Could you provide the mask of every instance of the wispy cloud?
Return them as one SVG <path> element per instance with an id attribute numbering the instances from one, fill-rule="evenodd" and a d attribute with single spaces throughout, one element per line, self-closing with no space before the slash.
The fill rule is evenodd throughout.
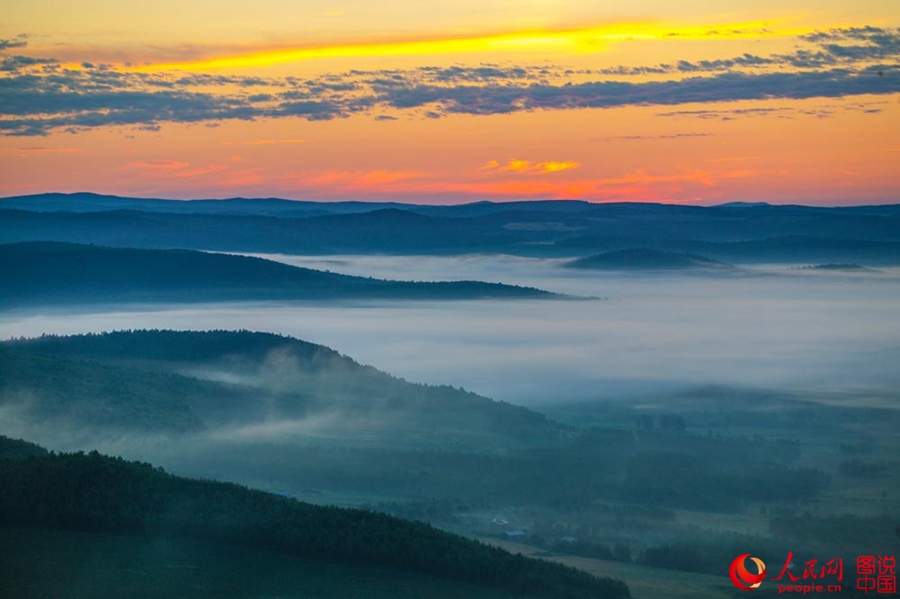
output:
<path id="1" fill-rule="evenodd" d="M 684 110 L 670 111 L 657 113 L 655 116 L 691 118 L 705 120 L 720 120 L 725 121 L 734 120 L 741 117 L 773 117 L 785 119 L 790 119 L 800 116 L 812 117 L 822 119 L 831 117 L 837 112 L 861 112 L 875 114 L 881 112 L 880 105 L 885 103 L 881 101 L 874 101 L 854 104 L 846 103 L 841 105 L 827 104 L 820 105 L 813 109 L 790 107 L 759 107 L 721 110 L 717 109 Z"/>
<path id="2" fill-rule="evenodd" d="M 84 148 L 62 147 L 28 146 L 26 147 L 20 147 L 4 149 L 0 149 L 0 151 L 15 153 L 21 156 L 41 154 L 57 154 L 80 153 L 85 151 Z"/>
<path id="3" fill-rule="evenodd" d="M 526 160 L 511 159 L 504 165 L 495 160 L 490 161 L 477 170 L 484 172 L 496 171 L 499 172 L 510 172 L 528 174 L 547 174 L 580 168 L 581 164 L 574 161 L 552 161 L 534 162 Z"/>
<path id="4" fill-rule="evenodd" d="M 295 183 L 315 189 L 323 189 L 347 191 L 397 190 L 399 184 L 406 184 L 410 182 L 428 176 L 420 171 L 397 171 L 385 169 L 380 169 L 365 171 L 350 171 L 333 169 L 320 172 L 302 175 L 295 178 Z"/>
<path id="5" fill-rule="evenodd" d="M 140 161 L 130 162 L 123 165 L 119 170 L 136 170 L 154 173 L 155 175 L 170 178 L 188 179 L 215 173 L 219 173 L 228 169 L 227 165 L 219 164 L 215 164 L 203 166 L 193 166 L 190 162 L 174 160 L 163 160 L 159 161 Z"/>
<path id="6" fill-rule="evenodd" d="M 631 73 L 623 66 L 614 77 L 606 71 L 576 71 L 553 65 L 514 67 L 493 64 L 333 73 L 307 79 L 159 72 L 124 72 L 100 64 L 69 68 L 49 59 L 28 59 L 0 76 L 0 93 L 4 100 L 0 121 L 0 135 L 39 136 L 60 129 L 74 132 L 95 127 L 118 126 L 155 129 L 166 123 L 188 123 L 275 118 L 326 120 L 365 114 L 380 120 L 407 118 L 440 118 L 455 114 L 491 115 L 540 110 L 592 109 L 642 105 L 672 106 L 745 100 L 832 98 L 871 94 L 897 94 L 900 90 L 900 30 L 869 27 L 812 33 L 796 39 L 809 46 L 792 54 L 761 57 L 746 54 L 736 59 L 639 67 L 665 73 L 680 73 L 662 80 Z M 727 112 L 716 108 L 666 111 L 660 115 L 728 120 L 742 116 L 790 117 L 799 114 L 783 107 L 764 106 Z M 520 164 L 521 172 L 553 172 L 577 168 L 572 162 Z M 254 145 L 303 143 L 298 139 L 256 139 L 229 143 Z M 827 108 L 806 116 L 827 117 Z"/>
<path id="7" fill-rule="evenodd" d="M 798 41 L 810 43 L 810 47 L 799 47 L 790 54 L 778 53 L 766 56 L 748 53 L 729 58 L 694 61 L 681 60 L 649 66 L 622 66 L 591 71 L 593 74 L 627 76 L 634 76 L 731 71 L 737 69 L 755 69 L 776 68 L 811 69 L 874 63 L 887 60 L 895 63 L 900 55 L 900 30 L 871 27 L 836 29 L 825 32 L 815 32 L 798 36 Z"/>
<path id="8" fill-rule="evenodd" d="M 900 68 L 894 67 L 880 76 L 873 72 L 838 69 L 811 72 L 750 74 L 742 73 L 727 73 L 704 77 L 636 83 L 616 81 L 599 81 L 564 85 L 538 84 L 523 86 L 460 86 L 446 88 L 430 85 L 420 85 L 382 90 L 378 101 L 400 109 L 427 106 L 435 107 L 445 114 L 502 114 L 527 110 L 548 109 L 605 108 L 633 105 L 675 105 L 688 103 L 742 100 L 801 99 L 820 97 L 842 97 L 846 95 L 900 93 Z"/>
<path id="9" fill-rule="evenodd" d="M 139 170 L 163 172 L 168 172 L 182 170 L 190 167 L 190 162 L 171 160 L 164 160 L 160 161 L 135 161 L 124 164 L 120 169 L 123 170 Z"/>
<path id="10" fill-rule="evenodd" d="M 594 138 L 593 141 L 638 141 L 661 140 L 673 140 L 708 137 L 712 135 L 711 133 L 701 133 L 681 133 L 654 135 L 629 135 L 611 136 L 598 138 Z"/>
<path id="11" fill-rule="evenodd" d="M 8 38 L 0 39 L 0 52 L 3 52 L 11 48 L 25 48 L 28 44 L 28 35 L 24 34 L 21 34 L 13 38 Z"/>
<path id="12" fill-rule="evenodd" d="M 222 144 L 227 145 L 264 145 L 287 144 L 300 144 L 305 143 L 305 140 L 299 139 L 254 139 L 256 140 L 238 141 L 232 141 L 228 140 L 219 142 Z"/>

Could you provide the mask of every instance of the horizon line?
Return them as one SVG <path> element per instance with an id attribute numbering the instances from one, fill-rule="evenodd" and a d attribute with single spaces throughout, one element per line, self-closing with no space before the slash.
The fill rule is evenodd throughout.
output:
<path id="1" fill-rule="evenodd" d="M 883 207 L 900 205 L 900 201 L 875 203 L 831 204 L 814 204 L 795 202 L 775 202 L 767 200 L 734 200 L 712 204 L 691 201 L 625 200 L 593 201 L 585 199 L 569 198 L 486 199 L 449 203 L 419 203 L 408 201 L 360 199 L 305 199 L 271 196 L 245 197 L 247 196 L 179 198 L 122 195 L 83 191 L 67 192 L 47 191 L 43 192 L 4 196 L 0 197 L 0 201 L 30 198 L 53 195 L 64 196 L 72 196 L 85 195 L 124 200 L 141 200 L 165 202 L 198 202 L 253 201 L 276 201 L 319 204 L 349 204 L 396 205 L 416 207 L 459 207 L 483 204 L 560 203 L 578 203 L 594 205 L 658 205 L 706 208 L 727 207 L 780 207 L 835 208 L 850 208 Z"/>

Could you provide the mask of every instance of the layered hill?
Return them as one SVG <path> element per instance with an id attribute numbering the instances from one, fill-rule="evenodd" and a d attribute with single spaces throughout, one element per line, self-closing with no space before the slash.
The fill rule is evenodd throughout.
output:
<path id="1" fill-rule="evenodd" d="M 0 405 L 32 426 L 57 426 L 101 432 L 193 433 L 243 427 L 248 439 L 300 442 L 337 440 L 346 445 L 395 445 L 410 441 L 422 447 L 477 443 L 483 448 L 519 446 L 531 439 L 554 440 L 565 428 L 533 411 L 450 387 L 414 384 L 361 364 L 329 348 L 280 335 L 242 331 L 126 331 L 111 333 L 13 340 L 0 343 Z"/>
<path id="2" fill-rule="evenodd" d="M 559 297 L 538 289 L 474 281 L 434 282 L 401 282 L 351 276 L 292 266 L 259 258 L 185 250 L 148 250 L 50 242 L 27 242 L 0 245 L 0 278 L 5 282 L 0 291 L 0 308 L 60 304 L 138 302 L 194 302 L 262 300 L 421 299 L 541 298 Z"/>
<path id="3" fill-rule="evenodd" d="M 91 194 L 46 194 L 0 199 L 0 243 L 41 240 L 99 244 L 118 247 L 182 248 L 252 253 L 328 254 L 375 253 L 406 254 L 458 254 L 490 252 L 559 257 L 568 257 L 638 247 L 702 255 L 729 262 L 857 262 L 865 264 L 900 264 L 900 205 L 846 207 L 778 206 L 759 203 L 704 207 L 641 203 L 593 204 L 579 201 L 481 202 L 457 206 L 429 206 L 393 203 L 337 202 L 299 202 L 272 198 L 180 201 L 116 197 Z"/>
<path id="4" fill-rule="evenodd" d="M 631 421 L 639 411 L 628 411 L 627 421 L 620 429 L 579 428 L 553 421 L 538 413 L 452 388 L 411 384 L 359 364 L 324 347 L 276 335 L 242 332 L 135 331 L 103 334 L 15 340 L 0 345 L 0 433 L 37 440 L 57 450 L 98 447 L 144 461 L 152 461 L 183 475 L 234 481 L 321 503 L 360 505 L 453 526 L 453 514 L 469 505 L 495 509 L 535 507 L 580 511 L 595 508 L 598 501 L 621 501 L 688 509 L 735 511 L 747 501 L 810 501 L 828 483 L 822 472 L 789 466 L 796 455 L 766 440 L 726 439 L 685 431 L 685 421 L 671 414 L 660 418 L 660 428 L 634 433 Z"/>

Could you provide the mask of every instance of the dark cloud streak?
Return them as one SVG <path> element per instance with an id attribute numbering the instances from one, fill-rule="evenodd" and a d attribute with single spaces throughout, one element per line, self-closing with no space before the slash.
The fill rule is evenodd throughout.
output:
<path id="1" fill-rule="evenodd" d="M 14 48 L 22 48 L 28 45 L 27 39 L 29 35 L 21 34 L 11 39 L 0 39 L 0 52 L 6 51 L 7 49 Z"/>
<path id="2" fill-rule="evenodd" d="M 44 135 L 56 129 L 73 130 L 106 126 L 130 126 L 154 130 L 164 123 L 212 123 L 229 119 L 288 118 L 327 120 L 383 110 L 408 111 L 420 118 L 438 118 L 452 114 L 491 115 L 527 111 L 709 103 L 750 100 L 831 98 L 867 94 L 892 94 L 900 92 L 900 68 L 895 58 L 900 55 L 900 31 L 869 27 L 814 33 L 801 39 L 815 47 L 788 55 L 758 56 L 749 53 L 727 59 L 692 62 L 683 61 L 653 66 L 574 71 L 555 67 L 513 67 L 489 64 L 472 67 L 424 67 L 408 70 L 355 71 L 321 76 L 316 79 L 247 77 L 220 75 L 122 72 L 105 65 L 89 65 L 70 70 L 51 59 L 9 56 L 0 60 L 0 95 L 3 99 L 0 134 L 25 136 Z M 623 77 L 666 74 L 690 76 L 648 81 L 587 80 L 596 75 Z M 694 111 L 704 113 L 699 118 L 735 118 L 723 111 Z M 0 41 L 0 48 L 22 47 L 25 37 Z M 785 67 L 803 68 L 799 71 L 787 71 Z"/>
<path id="3" fill-rule="evenodd" d="M 548 109 L 607 108 L 631 105 L 672 105 L 692 103 L 750 100 L 826 98 L 862 94 L 900 93 L 900 71 L 895 68 L 883 77 L 841 69 L 815 72 L 754 74 L 732 73 L 657 82 L 636 83 L 608 81 L 558 85 L 536 84 L 524 87 L 472 86 L 444 87 L 419 85 L 408 88 L 381 90 L 380 101 L 392 107 L 405 109 L 437 104 L 446 113 L 483 114 L 499 114 L 525 110 Z"/>

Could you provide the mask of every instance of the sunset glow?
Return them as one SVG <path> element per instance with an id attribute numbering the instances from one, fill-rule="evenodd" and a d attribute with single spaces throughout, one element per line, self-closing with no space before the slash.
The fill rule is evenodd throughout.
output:
<path id="1" fill-rule="evenodd" d="M 429 39 L 353 43 L 292 48 L 279 48 L 229 56 L 215 57 L 193 62 L 159 64 L 131 67 L 133 71 L 164 72 L 176 69 L 195 71 L 218 69 L 258 67 L 328 58 L 383 57 L 502 52 L 522 52 L 541 53 L 550 52 L 591 53 L 604 50 L 611 42 L 662 40 L 700 40 L 783 37 L 811 33 L 810 29 L 773 30 L 770 23 L 765 22 L 720 24 L 704 26 L 681 26 L 662 23 L 644 23 L 637 22 L 612 24 L 597 27 L 556 30 L 539 30 Z"/>
<path id="2" fill-rule="evenodd" d="M 148 197 L 275 197 L 332 200 L 390 200 L 427 203 L 550 198 L 701 203 L 753 201 L 847 204 L 895 202 L 900 182 L 897 141 L 900 125 L 900 8 L 893 0 L 854 5 L 828 0 L 817 4 L 773 2 L 700 2 L 678 12 L 670 2 L 612 3 L 602 10 L 588 2 L 536 3 L 517 12 L 501 0 L 436 8 L 389 6 L 376 12 L 363 1 L 285 9 L 272 0 L 247 5 L 228 1 L 213 13 L 167 1 L 153 14 L 141 8 L 110 7 L 98 0 L 74 8 L 53 0 L 53 10 L 14 0 L 0 29 L 0 196 L 66 190 Z"/>

